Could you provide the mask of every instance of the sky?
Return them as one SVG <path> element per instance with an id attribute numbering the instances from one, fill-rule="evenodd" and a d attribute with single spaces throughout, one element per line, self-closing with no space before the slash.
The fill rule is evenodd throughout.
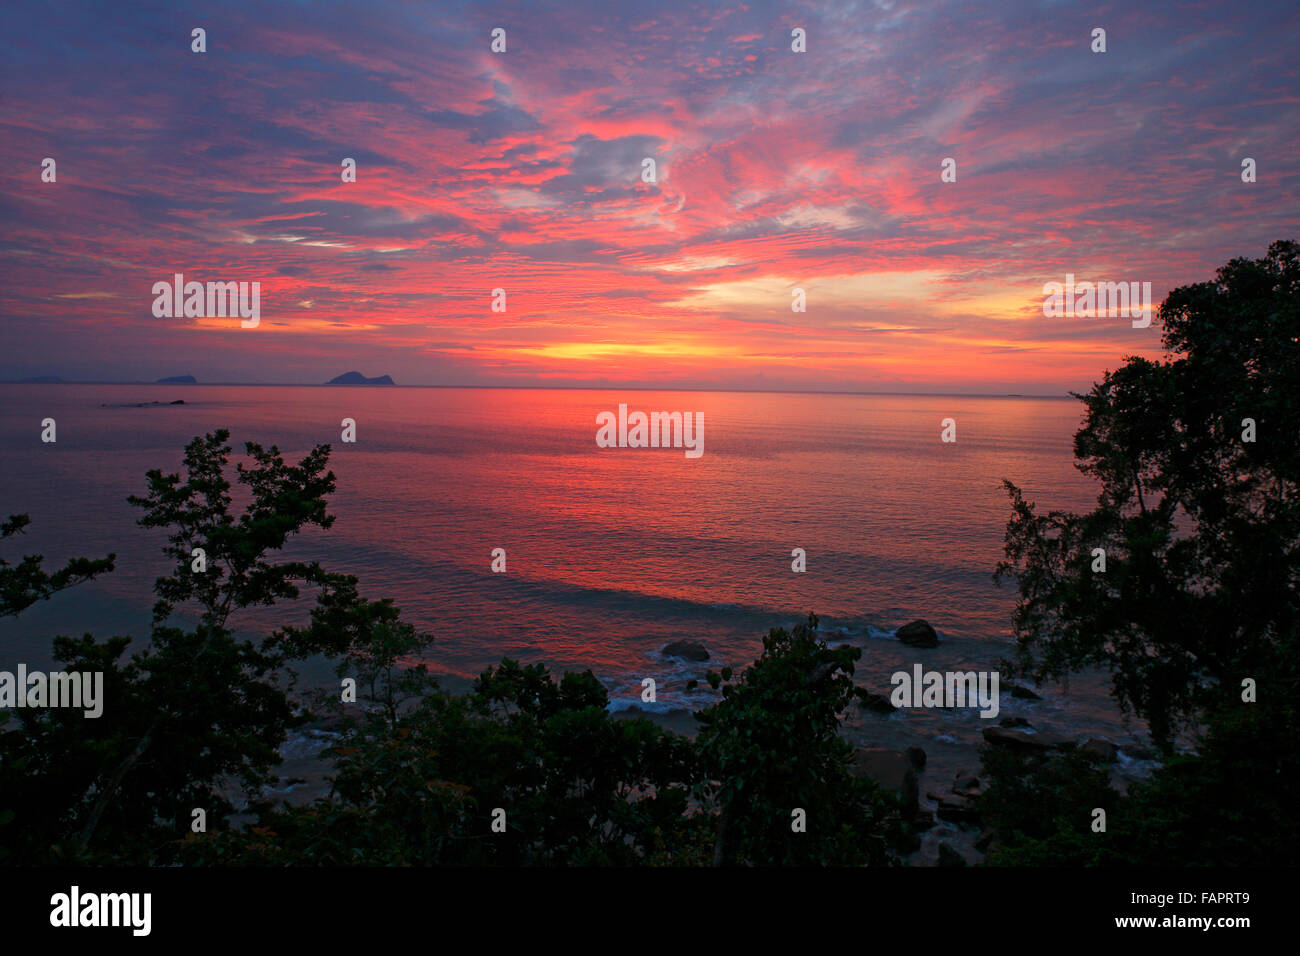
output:
<path id="1" fill-rule="evenodd" d="M 0 381 L 52 374 L 68 380 L 148 380 L 187 373 L 205 382 L 320 383 L 348 369 L 410 385 L 589 386 L 1054 394 L 1085 388 L 1130 355 L 1160 354 L 1159 322 L 1137 329 L 1127 317 L 1043 317 L 1044 282 L 1149 281 L 1156 305 L 1175 286 L 1209 279 L 1229 258 L 1262 256 L 1272 240 L 1300 237 L 1299 4 L 1283 2 L 1066 4 L 1053 2 L 615 3 L 222 3 L 6 4 L 0 43 Z M 152 287 L 179 272 L 189 281 L 260 282 L 260 320 L 154 316 Z M 206 30 L 206 53 L 192 51 L 194 27 Z M 1256 182 L 1241 181 L 1245 157 L 1256 160 Z M 343 182 L 343 159 L 356 160 L 356 182 Z M 55 182 L 41 181 L 44 158 L 55 159 Z M 1096 27 L 1105 29 L 1106 52 L 1092 52 Z M 505 30 L 505 52 L 491 50 L 494 29 Z M 804 30 L 806 53 L 792 50 L 794 29 Z M 656 182 L 643 182 L 644 160 L 654 159 Z M 955 161 L 955 182 L 941 181 L 946 158 Z M 493 311 L 493 289 L 505 289 L 504 311 Z M 807 311 L 791 309 L 801 288 Z"/>

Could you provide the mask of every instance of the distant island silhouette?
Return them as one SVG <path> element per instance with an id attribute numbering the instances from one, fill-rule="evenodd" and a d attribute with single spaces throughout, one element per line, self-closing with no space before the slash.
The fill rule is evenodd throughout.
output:
<path id="1" fill-rule="evenodd" d="M 197 384 L 195 377 L 191 375 L 181 375 L 163 378 L 156 380 L 155 384 Z"/>
<path id="2" fill-rule="evenodd" d="M 368 378 L 356 371 L 349 371 L 332 379 L 324 384 L 331 385 L 394 385 L 392 378 L 386 374 L 378 377 Z"/>

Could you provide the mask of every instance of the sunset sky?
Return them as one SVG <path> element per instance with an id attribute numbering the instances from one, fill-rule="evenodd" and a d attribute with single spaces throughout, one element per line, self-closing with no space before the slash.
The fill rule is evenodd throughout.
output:
<path id="1" fill-rule="evenodd" d="M 1150 282 L 1157 303 L 1172 286 L 1205 279 L 1232 256 L 1262 256 L 1271 240 L 1300 237 L 1299 5 L 1295 3 L 717 3 L 223 3 L 9 5 L 0 39 L 0 381 L 42 375 L 112 382 L 193 373 L 200 381 L 318 383 L 351 368 L 414 385 L 546 385 L 1053 393 L 1082 388 L 1129 355 L 1158 352 L 1159 326 L 1135 330 L 1127 318 L 1044 319 L 1042 284 L 1065 279 Z M 237 319 L 154 318 L 151 287 L 179 272 L 194 280 L 261 282 L 261 326 L 242 330 Z M 207 30 L 207 53 L 191 53 L 191 28 Z M 1092 28 L 1106 29 L 1107 53 L 1090 52 Z M 939 181 L 944 157 L 957 160 L 957 183 Z M 807 53 L 791 52 L 792 28 L 807 30 Z M 41 182 L 42 158 L 57 160 L 57 183 Z M 490 52 L 492 28 L 506 29 L 507 52 Z M 641 182 L 643 158 L 656 159 L 658 183 Z M 357 183 L 340 181 L 344 157 L 357 160 Z M 1244 157 L 1256 159 L 1258 182 L 1240 181 Z M 806 290 L 807 313 L 791 312 L 792 288 Z M 507 292 L 506 313 L 490 311 L 495 287 Z"/>

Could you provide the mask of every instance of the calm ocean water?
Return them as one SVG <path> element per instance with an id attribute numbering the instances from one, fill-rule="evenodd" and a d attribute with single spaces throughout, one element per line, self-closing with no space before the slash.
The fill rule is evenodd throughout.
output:
<path id="1" fill-rule="evenodd" d="M 31 514 L 29 533 L 5 554 L 40 552 L 50 561 L 117 552 L 117 572 L 0 624 L 0 666 L 48 659 L 49 636 L 56 633 L 146 634 L 152 581 L 165 570 L 158 533 L 139 528 L 126 495 L 142 492 L 147 468 L 178 469 L 185 441 L 210 429 L 228 427 L 237 450 L 249 439 L 301 456 L 314 443 L 332 444 L 335 526 L 306 536 L 291 551 L 359 576 L 365 595 L 393 598 L 410 620 L 438 635 L 428 663 L 455 683 L 507 655 L 564 669 L 593 669 L 622 706 L 635 701 L 642 676 L 658 678 L 662 708 L 703 702 L 681 686 L 700 669 L 659 657 L 663 644 L 682 637 L 704 642 L 717 665 L 752 661 L 767 630 L 819 613 L 824 625 L 865 649 L 859 682 L 886 691 L 889 673 L 920 660 L 927 669 L 990 668 L 1007 648 L 1014 591 L 992 584 L 1009 506 L 999 480 L 1009 477 L 1044 507 L 1088 508 L 1095 489 L 1072 465 L 1071 442 L 1082 407 L 1073 399 L 552 390 L 301 387 L 0 385 L 0 511 Z M 690 460 L 679 450 L 600 449 L 595 445 L 596 414 L 628 408 L 704 413 L 704 455 Z M 1035 718 L 1078 732 L 1121 733 L 1102 686 L 1086 681 L 1036 707 Z M 906 737 L 974 739 L 983 723 L 969 714 L 908 714 Z M 919 616 L 932 622 L 945 640 L 936 650 L 907 649 L 888 636 L 896 626 Z M 306 617 L 305 601 L 297 612 L 255 612 L 236 622 L 251 630 Z M 957 443 L 940 442 L 940 421 L 951 416 L 957 423 Z M 57 419 L 57 444 L 40 442 L 41 419 Z M 341 419 L 356 419 L 357 443 L 340 443 Z M 507 551 L 508 573 L 490 573 L 491 551 Z M 807 551 L 807 573 L 791 572 L 791 549 Z M 181 398 L 182 406 L 121 407 Z"/>

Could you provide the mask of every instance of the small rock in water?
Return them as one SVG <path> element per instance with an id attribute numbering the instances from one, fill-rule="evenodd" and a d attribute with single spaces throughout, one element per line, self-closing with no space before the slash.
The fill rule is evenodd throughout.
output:
<path id="1" fill-rule="evenodd" d="M 682 640 L 672 642 L 665 646 L 661 652 L 664 657 L 675 657 L 686 660 L 697 661 L 704 661 L 710 658 L 709 652 L 705 649 L 703 645 L 696 642 Z"/>
<path id="2" fill-rule="evenodd" d="M 1080 746 L 1080 750 L 1098 757 L 1106 763 L 1117 761 L 1119 749 L 1114 743 L 1098 738 L 1089 738 Z"/>
<path id="3" fill-rule="evenodd" d="M 966 796 L 955 794 L 938 794 L 931 792 L 926 795 L 937 803 L 935 814 L 940 820 L 965 825 L 975 825 L 979 823 L 979 814 L 973 801 Z"/>
<path id="4" fill-rule="evenodd" d="M 861 692 L 858 696 L 859 702 L 864 708 L 878 713 L 887 714 L 894 713 L 897 709 L 886 695 L 868 692 Z"/>
<path id="5" fill-rule="evenodd" d="M 896 638 L 902 643 L 910 646 L 925 647 L 936 647 L 939 642 L 937 632 L 928 622 L 919 619 L 913 621 L 898 628 L 895 633 Z"/>
<path id="6" fill-rule="evenodd" d="M 1003 727 L 1012 728 L 1027 728 L 1031 726 L 1030 722 L 1026 719 L 1022 717 L 1007 717 L 999 720 L 999 725 Z"/>
<path id="7" fill-rule="evenodd" d="M 1006 688 L 1011 694 L 1013 698 L 1031 700 L 1041 700 L 1042 698 L 1036 693 L 1028 688 L 1014 684 L 1007 684 Z"/>
<path id="8" fill-rule="evenodd" d="M 1056 735 L 1044 733 L 1028 733 L 1022 730 L 1016 730 L 999 727 L 985 727 L 981 733 L 988 744 L 1006 746 L 1023 751 L 1041 753 L 1054 749 L 1067 749 L 1074 746 L 1074 741 Z"/>

